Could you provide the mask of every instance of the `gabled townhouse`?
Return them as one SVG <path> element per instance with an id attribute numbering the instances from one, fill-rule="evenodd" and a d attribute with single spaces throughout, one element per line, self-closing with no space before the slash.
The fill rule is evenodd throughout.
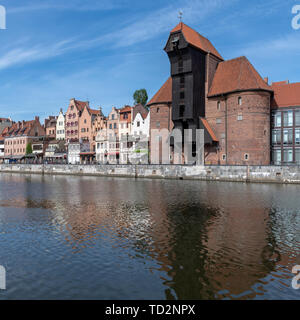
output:
<path id="1" fill-rule="evenodd" d="M 108 130 L 112 130 L 117 137 L 119 136 L 119 128 L 120 114 L 118 109 L 114 107 L 113 107 L 111 111 L 108 116 L 107 121 L 107 128 Z"/>
<path id="2" fill-rule="evenodd" d="M 0 118 L 0 137 L 4 129 L 10 127 L 13 123 L 13 121 L 9 118 Z"/>
<path id="3" fill-rule="evenodd" d="M 72 140 L 79 140 L 79 134 L 80 130 L 79 125 L 79 120 L 83 111 L 85 107 L 89 107 L 89 102 L 85 102 L 77 100 L 73 97 L 70 101 L 69 106 L 66 113 L 65 120 L 65 134 L 67 143 Z"/>
<path id="4" fill-rule="evenodd" d="M 148 163 L 149 148 L 150 134 L 150 112 L 146 108 L 141 105 L 133 107 L 133 120 L 131 130 L 131 138 L 133 145 L 130 151 L 129 159 L 131 163 L 137 163 L 141 162 L 144 163 Z"/>
<path id="5" fill-rule="evenodd" d="M 95 110 L 91 109 L 87 104 L 83 109 L 83 110 L 80 117 L 79 118 L 79 140 L 84 141 L 90 143 L 90 148 L 91 152 L 93 152 L 94 140 L 93 128 L 93 124 L 97 117 L 103 116 L 102 112 L 99 108 L 99 110 Z"/>
<path id="6" fill-rule="evenodd" d="M 130 136 L 131 134 L 132 118 L 132 114 L 133 108 L 130 106 L 125 106 L 119 110 L 120 117 L 119 126 L 119 131 L 120 153 L 120 163 L 125 164 L 129 162 L 129 154 L 130 154 L 133 143 Z"/>
<path id="7" fill-rule="evenodd" d="M 102 130 L 107 128 L 107 119 L 104 115 L 102 111 L 102 109 L 100 106 L 99 111 L 100 111 L 99 113 L 94 119 L 92 123 L 92 136 L 91 151 L 96 152 L 96 139 L 98 132 L 100 132 Z"/>
<path id="8" fill-rule="evenodd" d="M 57 117 L 55 116 L 49 116 L 49 117 L 45 119 L 44 125 L 46 134 L 46 138 L 49 140 L 57 139 L 56 138 L 56 133 Z"/>
<path id="9" fill-rule="evenodd" d="M 4 136 L 3 138 L 0 134 L 0 163 L 3 163 L 4 161 L 4 154 L 5 156 L 4 149 L 5 149 L 4 144 Z"/>
<path id="10" fill-rule="evenodd" d="M 65 140 L 66 135 L 65 132 L 65 116 L 62 109 L 60 109 L 59 116 L 58 114 L 56 125 L 56 140 Z"/>

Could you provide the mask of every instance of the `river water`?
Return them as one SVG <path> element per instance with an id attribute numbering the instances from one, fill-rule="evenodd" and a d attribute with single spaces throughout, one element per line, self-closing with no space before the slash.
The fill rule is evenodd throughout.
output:
<path id="1" fill-rule="evenodd" d="M 0 174 L 0 264 L 6 268 L 6 290 L 0 290 L 0 299 L 300 299 L 300 290 L 292 289 L 292 268 L 300 262 L 300 185 L 253 184 L 163 180 L 86 177 Z"/>

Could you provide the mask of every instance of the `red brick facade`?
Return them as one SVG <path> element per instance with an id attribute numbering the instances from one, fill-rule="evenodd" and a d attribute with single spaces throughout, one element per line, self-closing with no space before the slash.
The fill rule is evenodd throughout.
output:
<path id="1" fill-rule="evenodd" d="M 227 61 L 223 61 L 217 51 L 212 49 L 212 44 L 193 30 L 183 24 L 175 30 L 181 31 L 186 41 L 194 47 L 198 47 L 202 52 L 206 50 L 205 67 L 205 103 L 204 101 L 205 118 L 201 118 L 208 127 L 203 127 L 213 139 L 205 145 L 205 163 L 219 165 L 269 165 L 271 161 L 271 131 L 271 104 L 273 97 L 273 89 L 261 77 L 246 57 L 242 57 Z M 157 93 L 149 103 L 151 115 L 150 129 L 172 128 L 172 101 L 175 87 L 172 91 L 172 83 L 168 80 Z"/>

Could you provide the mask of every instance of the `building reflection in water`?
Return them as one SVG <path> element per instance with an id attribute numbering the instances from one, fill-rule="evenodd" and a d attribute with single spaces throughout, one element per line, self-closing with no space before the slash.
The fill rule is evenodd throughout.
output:
<path id="1" fill-rule="evenodd" d="M 271 280 L 269 275 L 280 270 L 284 286 L 291 277 L 286 271 L 299 262 L 299 256 L 299 224 L 298 199 L 294 197 L 300 187 L 292 186 L 257 185 L 184 181 L 135 180 L 106 178 L 50 176 L 46 177 L 11 175 L 8 179 L 12 180 L 11 184 L 24 184 L 23 192 L 13 193 L 13 187 L 0 197 L 0 206 L 12 206 L 32 208 L 42 208 L 48 210 L 51 223 L 58 229 L 75 254 L 80 254 L 86 248 L 109 243 L 112 248 L 116 247 L 123 248 L 133 260 L 144 260 L 149 272 L 159 272 L 161 280 L 165 288 L 165 299 L 183 299 L 258 298 L 266 293 L 265 285 Z M 155 261 L 151 265 L 147 267 L 147 261 Z"/>

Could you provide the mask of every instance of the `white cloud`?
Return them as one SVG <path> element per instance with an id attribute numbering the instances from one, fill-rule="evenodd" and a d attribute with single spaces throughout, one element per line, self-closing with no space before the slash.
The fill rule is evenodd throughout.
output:
<path id="1" fill-rule="evenodd" d="M 295 55 L 296 54 L 300 55 L 300 33 L 294 32 L 287 35 L 280 37 L 276 39 L 264 40 L 258 42 L 254 42 L 245 47 L 242 47 L 235 52 L 236 55 L 245 55 L 257 59 L 261 57 L 268 58 L 276 58 L 280 57 L 287 56 L 291 54 Z"/>
<path id="2" fill-rule="evenodd" d="M 161 34 L 167 32 L 178 23 L 178 12 L 180 8 L 184 13 L 184 19 L 187 23 L 200 22 L 225 5 L 223 0 L 213 0 L 209 1 L 203 0 L 183 0 L 172 4 L 133 21 L 126 21 L 122 24 L 127 26 L 122 28 L 115 26 L 118 30 L 90 39 L 68 39 L 52 44 L 45 43 L 36 45 L 33 44 L 18 46 L 7 51 L 2 55 L 0 54 L 0 69 L 4 69 L 17 64 L 23 64 L 50 58 L 58 56 L 74 50 L 85 49 L 105 44 L 107 48 L 129 47 L 156 37 Z M 55 1 L 33 6 L 24 7 L 24 10 L 29 10 L 54 7 L 57 8 L 74 8 L 82 3 L 81 9 L 88 9 L 94 7 L 89 1 L 84 3 L 80 1 L 70 3 L 66 6 Z M 101 6 L 96 5 L 97 8 L 109 8 L 108 1 L 101 2 Z M 237 0 L 228 0 L 226 4 L 232 3 Z M 19 7 L 14 10 L 21 10 Z"/>

